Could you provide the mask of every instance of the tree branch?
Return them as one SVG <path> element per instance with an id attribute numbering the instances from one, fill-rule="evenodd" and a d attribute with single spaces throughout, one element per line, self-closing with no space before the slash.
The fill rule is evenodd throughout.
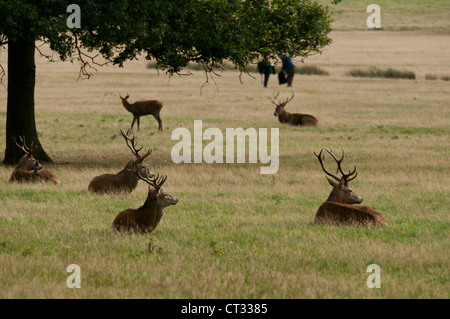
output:
<path id="1" fill-rule="evenodd" d="M 50 62 L 61 62 L 61 60 L 58 61 L 54 58 L 56 54 L 58 53 L 52 50 L 52 54 L 50 55 L 45 54 L 39 49 L 43 46 L 49 43 L 45 39 L 41 45 L 36 45 L 35 47 L 38 52 L 40 55 L 40 56 L 45 58 Z"/>
<path id="2" fill-rule="evenodd" d="M 203 63 L 203 67 L 205 72 L 206 79 L 204 83 L 202 85 L 200 89 L 200 96 L 202 95 L 202 91 L 204 86 L 207 84 L 209 84 L 209 77 L 213 81 L 216 87 L 216 90 L 219 91 L 218 85 L 217 84 L 214 78 L 214 75 L 221 77 L 219 76 L 222 76 L 213 70 L 213 65 L 207 64 L 208 63 Z"/>
<path id="3" fill-rule="evenodd" d="M 81 49 L 79 45 L 78 38 L 76 34 L 74 34 L 75 42 L 75 49 L 77 53 L 77 57 L 76 58 L 80 61 L 81 65 L 78 78 L 77 77 L 77 81 L 81 78 L 85 78 L 89 79 L 93 74 L 92 75 L 92 70 L 97 71 L 97 69 L 93 66 L 92 65 L 98 66 L 102 66 L 106 65 L 111 62 L 113 62 L 109 59 L 107 59 L 106 62 L 100 63 L 94 60 L 101 54 L 97 54 L 93 56 L 87 54 L 81 51 Z M 89 60 L 91 61 L 86 61 Z"/>
<path id="4" fill-rule="evenodd" d="M 7 38 L 5 34 L 1 34 L 3 35 L 0 35 L 0 46 L 2 46 L 6 44 L 8 44 L 8 42 Z"/>
<path id="5" fill-rule="evenodd" d="M 3 82 L 3 79 L 6 74 L 5 70 L 1 64 L 0 65 L 0 83 L 6 90 L 7 88 Z"/>

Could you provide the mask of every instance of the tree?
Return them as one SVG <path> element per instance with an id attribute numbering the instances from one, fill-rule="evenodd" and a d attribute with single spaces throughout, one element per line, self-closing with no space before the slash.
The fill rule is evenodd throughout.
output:
<path id="1" fill-rule="evenodd" d="M 328 7 L 309 0 L 120 0 L 106 1 L 81 0 L 77 2 L 81 10 L 81 27 L 69 29 L 66 21 L 69 14 L 66 10 L 71 1 L 59 0 L 0 0 L 0 47 L 8 45 L 8 61 L 7 70 L 8 86 L 5 163 L 15 164 L 22 154 L 13 141 L 13 136 L 25 136 L 27 142 L 37 145 L 37 157 L 42 161 L 52 161 L 41 145 L 37 134 L 34 111 L 35 63 L 36 41 L 44 41 L 63 60 L 80 60 L 80 77 L 90 77 L 92 70 L 101 64 L 98 59 L 121 66 L 126 61 L 142 57 L 155 59 L 160 67 L 171 75 L 178 72 L 190 62 L 202 63 L 206 72 L 212 72 L 226 60 L 230 61 L 242 72 L 246 72 L 246 66 L 266 52 L 284 52 L 294 57 L 321 53 L 324 47 L 330 43 L 331 19 Z"/>

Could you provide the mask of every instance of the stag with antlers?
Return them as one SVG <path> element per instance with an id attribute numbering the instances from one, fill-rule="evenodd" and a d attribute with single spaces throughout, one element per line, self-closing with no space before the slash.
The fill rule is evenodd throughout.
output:
<path id="1" fill-rule="evenodd" d="M 25 137 L 19 137 L 21 145 L 19 144 L 14 135 L 13 140 L 17 146 L 23 150 L 25 154 L 21 157 L 10 178 L 8 183 L 12 183 L 16 182 L 18 183 L 35 182 L 50 182 L 54 184 L 60 184 L 60 180 L 49 171 L 42 169 L 42 167 L 38 160 L 35 159 L 34 155 L 35 149 L 33 141 L 30 147 L 27 147 Z"/>
<path id="2" fill-rule="evenodd" d="M 130 130 L 126 133 L 121 130 L 121 133 L 128 147 L 134 156 L 134 158 L 130 160 L 122 170 L 116 174 L 104 174 L 94 177 L 88 187 L 88 191 L 95 193 L 130 193 L 135 189 L 138 183 L 138 172 L 146 172 L 146 167 L 143 163 L 144 159 L 151 154 L 152 150 L 150 149 L 144 154 L 140 156 L 139 152 L 144 147 L 137 148 L 135 144 L 136 140 L 134 136 L 130 137 Z"/>
<path id="3" fill-rule="evenodd" d="M 328 175 L 326 177 L 333 189 L 328 198 L 319 208 L 316 214 L 314 223 L 320 224 L 355 225 L 371 225 L 387 227 L 387 223 L 384 217 L 378 212 L 367 206 L 354 206 L 351 204 L 359 204 L 363 202 L 363 198 L 357 195 L 349 186 L 349 182 L 353 180 L 357 177 L 356 164 L 353 170 L 346 173 L 342 169 L 341 164 L 344 158 L 344 150 L 342 150 L 342 156 L 338 160 L 332 150 L 324 149 L 334 159 L 337 164 L 337 172 L 333 174 L 325 169 L 324 162 L 323 148 L 319 154 L 314 153 L 318 159 L 324 172 Z M 341 177 L 337 177 L 340 172 Z"/>
<path id="4" fill-rule="evenodd" d="M 159 171 L 156 177 L 147 170 L 146 169 L 145 175 L 138 171 L 138 177 L 149 185 L 148 188 L 148 195 L 144 205 L 136 209 L 127 209 L 119 213 L 114 220 L 112 225 L 112 229 L 117 232 L 140 233 L 152 233 L 159 223 L 163 215 L 163 210 L 165 207 L 177 204 L 178 200 L 162 190 L 161 188 L 168 176 L 160 176 Z"/>
<path id="5" fill-rule="evenodd" d="M 285 110 L 285 106 L 294 98 L 295 92 L 293 91 L 290 97 L 280 102 L 277 100 L 279 93 L 273 95 L 272 102 L 276 107 L 274 114 L 274 116 L 277 116 L 280 122 L 280 123 L 287 124 L 295 126 L 318 126 L 318 120 L 314 116 L 307 114 L 294 113 L 290 113 Z"/>
<path id="6" fill-rule="evenodd" d="M 133 103 L 128 102 L 129 95 L 128 94 L 124 97 L 120 96 L 122 103 L 126 110 L 133 114 L 133 118 L 131 126 L 131 131 L 136 121 L 137 121 L 138 132 L 139 131 L 140 117 L 146 115 L 153 115 L 158 122 L 158 131 L 162 131 L 162 122 L 160 116 L 160 112 L 164 104 L 161 101 L 155 100 L 137 101 Z"/>

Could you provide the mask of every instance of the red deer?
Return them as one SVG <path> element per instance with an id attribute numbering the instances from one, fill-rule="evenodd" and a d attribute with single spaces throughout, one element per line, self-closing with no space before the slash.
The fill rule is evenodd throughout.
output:
<path id="1" fill-rule="evenodd" d="M 131 130 L 132 130 L 135 122 L 137 121 L 138 132 L 139 130 L 140 120 L 140 116 L 149 115 L 153 115 L 158 122 L 158 131 L 162 131 L 162 122 L 160 116 L 160 112 L 163 106 L 162 102 L 157 100 L 137 101 L 131 104 L 127 100 L 129 97 L 128 93 L 125 98 L 119 95 L 122 100 L 122 103 L 126 110 L 133 114 L 133 118 L 131 126 Z"/>
<path id="2" fill-rule="evenodd" d="M 112 225 L 112 229 L 117 232 L 140 233 L 147 233 L 151 234 L 155 229 L 159 223 L 163 215 L 163 210 L 165 207 L 177 204 L 178 200 L 165 192 L 161 188 L 167 178 L 167 176 L 152 175 L 148 171 L 144 174 L 138 173 L 139 178 L 148 184 L 148 194 L 145 203 L 137 209 L 127 209 L 119 213 L 114 220 Z"/>
<path id="3" fill-rule="evenodd" d="M 284 124 L 287 124 L 295 126 L 318 126 L 318 120 L 313 116 L 308 114 L 290 113 L 285 110 L 286 104 L 290 102 L 295 96 L 295 92 L 292 92 L 291 97 L 282 102 L 278 102 L 277 99 L 279 92 L 275 95 L 273 95 L 272 103 L 276 105 L 276 110 L 275 108 L 274 116 L 278 116 L 279 121 Z"/>
<path id="4" fill-rule="evenodd" d="M 138 177 L 137 172 L 139 171 L 146 172 L 146 167 L 142 163 L 146 157 L 148 157 L 152 151 L 150 148 L 146 153 L 141 156 L 138 152 L 144 147 L 137 149 L 135 145 L 135 137 L 129 138 L 129 131 L 125 134 L 121 129 L 121 133 L 125 140 L 127 145 L 135 157 L 130 160 L 122 170 L 116 174 L 103 174 L 93 178 L 88 187 L 88 191 L 95 193 L 130 193 L 135 189 L 138 183 Z"/>
<path id="5" fill-rule="evenodd" d="M 22 149 L 25 153 L 20 159 L 9 180 L 9 183 L 18 182 L 18 183 L 29 182 L 50 182 L 60 185 L 60 180 L 49 171 L 43 169 L 38 160 L 35 159 L 33 153 L 35 151 L 34 147 L 34 143 L 32 143 L 30 148 L 26 146 L 25 137 L 19 137 L 22 144 L 20 146 L 15 137 L 13 139 L 17 146 Z"/>
<path id="6" fill-rule="evenodd" d="M 378 212 L 367 206 L 354 206 L 351 204 L 359 204 L 363 202 L 363 198 L 359 196 L 349 187 L 348 183 L 357 177 L 356 164 L 354 170 L 345 175 L 340 165 L 344 157 L 344 150 L 342 150 L 342 157 L 338 160 L 331 150 L 325 149 L 333 158 L 337 163 L 338 167 L 335 174 L 330 173 L 325 169 L 322 155 L 323 149 L 318 154 L 314 153 L 318 158 L 323 170 L 328 176 L 325 177 L 333 188 L 328 198 L 319 208 L 316 214 L 314 223 L 319 224 L 356 225 L 364 226 L 371 225 L 387 227 L 387 223 L 384 217 Z M 340 179 L 337 175 L 338 171 L 343 175 Z"/>

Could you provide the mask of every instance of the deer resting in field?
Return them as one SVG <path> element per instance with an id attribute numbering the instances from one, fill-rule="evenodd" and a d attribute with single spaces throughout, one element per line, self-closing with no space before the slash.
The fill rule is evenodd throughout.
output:
<path id="1" fill-rule="evenodd" d="M 25 137 L 19 137 L 22 144 L 21 145 L 17 142 L 14 136 L 13 139 L 17 146 L 22 149 L 25 153 L 20 159 L 9 180 L 9 183 L 13 183 L 15 182 L 19 183 L 30 182 L 50 182 L 54 184 L 60 184 L 60 180 L 49 171 L 43 169 L 38 160 L 35 159 L 33 153 L 35 151 L 34 147 L 34 143 L 32 143 L 30 148 L 26 146 Z"/>
<path id="2" fill-rule="evenodd" d="M 325 149 L 333 158 L 337 163 L 338 167 L 335 174 L 329 173 L 324 166 L 324 156 L 322 156 L 323 148 L 319 154 L 314 153 L 317 157 L 323 170 L 328 176 L 325 177 L 333 188 L 328 198 L 319 208 L 316 214 L 314 223 L 319 224 L 328 224 L 365 226 L 370 225 L 387 227 L 387 223 L 384 217 L 378 212 L 368 206 L 354 206 L 351 204 L 359 204 L 363 202 L 363 198 L 359 196 L 349 187 L 348 183 L 357 177 L 356 164 L 353 171 L 345 174 L 341 167 L 341 163 L 344 157 L 344 150 L 342 150 L 342 157 L 338 160 L 331 150 Z M 336 175 L 340 172 L 343 175 L 340 178 Z"/>
<path id="3" fill-rule="evenodd" d="M 126 110 L 133 114 L 133 118 L 131 126 L 131 131 L 136 121 L 137 121 L 138 132 L 139 131 L 140 117 L 146 115 L 153 115 L 158 122 L 158 131 L 162 131 L 162 122 L 160 116 L 160 112 L 163 106 L 162 102 L 157 100 L 137 101 L 132 104 L 128 102 L 129 95 L 127 94 L 125 98 L 119 95 L 122 101 L 122 103 Z"/>
<path id="4" fill-rule="evenodd" d="M 129 136 L 130 132 L 124 133 L 121 129 L 121 133 L 124 138 L 127 145 L 135 157 L 130 160 L 122 170 L 116 174 L 103 174 L 93 178 L 88 187 L 88 191 L 95 193 L 130 193 L 135 189 L 138 183 L 138 171 L 146 172 L 146 167 L 143 163 L 144 159 L 150 155 L 152 151 L 151 149 L 141 156 L 138 152 L 143 148 L 142 146 L 138 149 L 136 148 L 135 143 L 136 141 L 134 136 L 130 138 Z"/>
<path id="5" fill-rule="evenodd" d="M 114 220 L 112 225 L 112 229 L 117 232 L 140 233 L 152 233 L 159 223 L 163 215 L 163 210 L 165 207 L 177 204 L 178 200 L 165 192 L 161 188 L 167 178 L 167 176 L 155 176 L 148 171 L 144 174 L 138 173 L 139 178 L 148 184 L 148 195 L 144 205 L 136 209 L 127 209 L 119 213 Z"/>
<path id="6" fill-rule="evenodd" d="M 287 124 L 295 126 L 318 126 L 318 120 L 313 116 L 308 114 L 290 113 L 285 110 L 285 106 L 294 98 L 296 92 L 292 92 L 291 97 L 282 102 L 278 102 L 277 98 L 279 94 L 279 91 L 276 95 L 274 94 L 272 99 L 272 103 L 276 105 L 276 108 L 273 116 L 277 116 L 280 122 L 280 123 Z"/>

